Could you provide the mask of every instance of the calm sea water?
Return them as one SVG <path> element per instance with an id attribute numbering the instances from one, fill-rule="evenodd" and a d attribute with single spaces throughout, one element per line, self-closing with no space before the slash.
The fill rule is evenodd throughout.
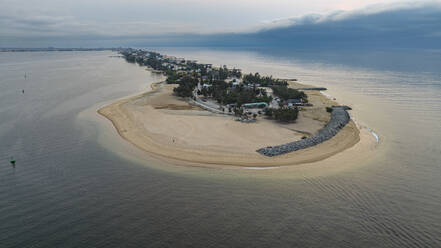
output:
<path id="1" fill-rule="evenodd" d="M 274 172 L 190 168 L 164 165 L 153 159 L 136 159 L 142 153 L 119 138 L 107 120 L 95 114 L 96 109 L 115 99 L 148 89 L 150 84 L 163 79 L 119 58 L 111 57 L 114 53 L 100 52 L 0 53 L 0 247 L 297 247 L 441 247 L 441 80 L 441 54 L 436 51 L 413 52 L 385 52 L 243 51 L 161 48 L 166 53 L 220 65 L 224 64 L 280 77 L 296 78 L 305 83 L 329 88 L 328 92 L 340 102 L 354 107 L 353 115 L 359 124 L 374 130 L 381 138 L 371 159 L 361 161 L 354 157 L 353 166 L 331 173 L 321 173 L 329 168 L 312 168 L 319 173 L 306 174 L 301 171 L 281 176 Z M 15 168 L 9 165 L 10 155 L 18 161 Z"/>

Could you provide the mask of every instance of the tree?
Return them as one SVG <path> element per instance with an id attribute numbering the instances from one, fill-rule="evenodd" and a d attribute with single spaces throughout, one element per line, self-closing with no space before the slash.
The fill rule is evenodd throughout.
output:
<path id="1" fill-rule="evenodd" d="M 270 118 L 274 117 L 273 116 L 273 112 L 274 112 L 272 108 L 268 108 L 264 109 L 265 116 L 269 117 Z"/>
<path id="2" fill-rule="evenodd" d="M 190 97 L 193 95 L 193 91 L 196 86 L 198 82 L 197 79 L 196 79 L 192 77 L 186 76 L 187 77 L 183 77 L 179 82 L 179 86 L 177 87 L 173 90 L 176 95 L 182 97 Z"/>
<path id="3" fill-rule="evenodd" d="M 296 120 L 298 116 L 298 109 L 296 108 L 283 108 L 275 110 L 274 111 L 274 118 L 279 121 L 288 122 L 290 122 Z"/>
<path id="4" fill-rule="evenodd" d="M 205 97 L 207 97 L 209 94 L 209 92 L 207 88 L 205 87 L 203 87 L 201 91 L 201 94 Z"/>
<path id="5" fill-rule="evenodd" d="M 299 91 L 295 89 L 289 88 L 286 86 L 273 86 L 272 89 L 273 89 L 273 93 L 281 99 L 283 100 L 294 99 L 301 99 L 305 102 L 307 102 L 307 96 L 303 91 Z"/>
<path id="6" fill-rule="evenodd" d="M 244 109 L 240 108 L 235 107 L 234 110 L 235 117 L 236 116 L 242 116 L 243 114 L 243 110 Z"/>
<path id="7" fill-rule="evenodd" d="M 169 73 L 167 73 L 167 77 L 166 82 L 169 84 L 174 84 L 178 83 L 178 81 L 180 78 L 181 77 L 177 75 L 176 72 L 172 71 Z"/>
<path id="8" fill-rule="evenodd" d="M 270 76 L 262 76 L 258 73 L 253 74 L 249 73 L 251 74 L 246 74 L 243 79 L 243 82 L 247 84 L 260 84 L 260 86 L 265 86 L 263 87 L 276 85 L 281 86 L 287 86 L 288 84 L 286 80 L 275 79 Z"/>

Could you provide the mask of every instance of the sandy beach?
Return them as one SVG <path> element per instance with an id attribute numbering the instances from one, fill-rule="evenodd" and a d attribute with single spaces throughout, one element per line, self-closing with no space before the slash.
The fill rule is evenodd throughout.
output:
<path id="1" fill-rule="evenodd" d="M 312 135 L 324 126 L 329 121 L 330 115 L 326 112 L 325 107 L 338 104 L 323 95 L 318 91 L 305 91 L 314 107 L 306 107 L 299 114 L 298 120 L 291 124 L 283 124 L 261 117 L 254 123 L 243 123 L 235 121 L 235 117 L 215 114 L 191 105 L 184 100 L 173 96 L 173 88 L 177 86 L 158 82 L 152 85 L 152 91 L 117 101 L 98 110 L 99 113 L 109 119 L 123 138 L 153 156 L 173 161 L 179 164 L 184 164 L 200 166 L 231 166 L 264 167 L 295 165 L 320 161 L 351 147 L 355 145 L 360 139 L 359 131 L 354 122 L 350 121 L 335 137 L 314 147 L 275 157 L 267 157 L 256 152 L 259 148 L 287 143 Z M 291 81 L 291 87 L 309 87 Z"/>

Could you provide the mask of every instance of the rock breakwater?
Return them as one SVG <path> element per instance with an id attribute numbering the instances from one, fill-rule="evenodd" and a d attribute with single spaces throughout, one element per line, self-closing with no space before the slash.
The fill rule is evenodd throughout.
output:
<path id="1" fill-rule="evenodd" d="M 311 147 L 319 144 L 330 139 L 334 136 L 349 122 L 350 118 L 349 113 L 347 112 L 350 108 L 346 106 L 332 106 L 331 118 L 328 124 L 323 128 L 319 130 L 317 134 L 311 137 L 297 141 L 281 145 L 269 147 L 262 148 L 257 150 L 257 152 L 263 155 L 271 157 L 280 155 Z"/>

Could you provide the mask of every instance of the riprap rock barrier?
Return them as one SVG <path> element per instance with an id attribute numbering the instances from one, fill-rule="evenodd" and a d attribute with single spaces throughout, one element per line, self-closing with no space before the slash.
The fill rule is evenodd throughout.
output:
<path id="1" fill-rule="evenodd" d="M 316 135 L 304 139 L 281 145 L 262 148 L 257 150 L 258 153 L 271 157 L 280 155 L 311 147 L 319 144 L 330 139 L 338 133 L 350 120 L 350 116 L 347 110 L 351 109 L 346 106 L 332 106 L 331 118 L 328 124 L 324 128 L 320 129 Z"/>

